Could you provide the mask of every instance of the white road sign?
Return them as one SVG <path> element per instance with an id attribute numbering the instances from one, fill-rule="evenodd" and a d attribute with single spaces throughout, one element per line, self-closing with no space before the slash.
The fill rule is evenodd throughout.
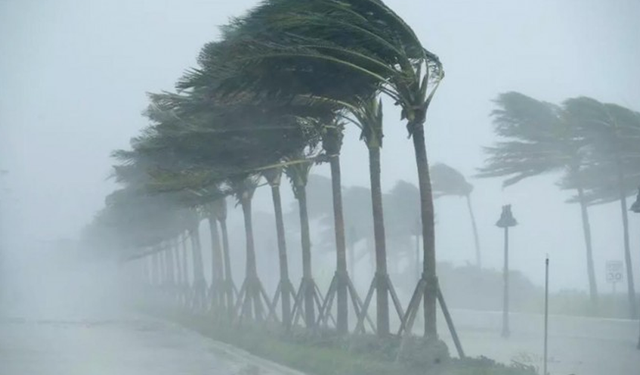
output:
<path id="1" fill-rule="evenodd" d="M 617 283 L 622 281 L 624 273 L 623 268 L 623 261 L 606 261 L 606 279 L 607 283 Z"/>

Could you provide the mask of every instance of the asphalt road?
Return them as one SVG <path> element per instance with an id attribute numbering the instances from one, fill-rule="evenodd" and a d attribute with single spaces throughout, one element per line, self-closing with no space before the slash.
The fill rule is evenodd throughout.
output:
<path id="1" fill-rule="evenodd" d="M 213 341 L 181 328 L 170 324 L 141 317 L 123 316 L 104 318 L 69 317 L 29 319 L 5 317 L 0 320 L 0 374 L 5 375 L 284 375 L 284 373 L 222 348 Z"/>
<path id="2" fill-rule="evenodd" d="M 639 331 L 638 321 L 614 319 L 581 318 L 564 316 L 551 316 L 549 320 L 549 357 L 548 372 L 552 375 L 640 375 L 640 350 L 636 349 Z M 502 316 L 500 312 L 484 312 L 461 310 L 453 310 L 452 315 L 466 354 L 470 356 L 485 356 L 505 363 L 518 362 L 538 367 L 542 374 L 544 316 L 535 314 L 510 314 L 511 335 L 507 340 L 501 337 Z M 447 341 L 453 355 L 455 350 L 443 319 L 440 319 L 440 332 L 443 339 Z"/>
<path id="3" fill-rule="evenodd" d="M 282 375 L 287 372 L 254 360 L 240 353 L 226 350 L 211 340 L 175 325 L 128 313 L 103 311 L 97 314 L 55 314 L 47 316 L 10 315 L 0 318 L 0 374 L 5 375 L 182 375 Z M 549 373 L 553 375 L 640 375 L 640 352 L 636 349 L 638 326 L 637 321 L 550 316 Z M 504 363 L 517 362 L 542 368 L 543 319 L 541 315 L 529 314 L 511 314 L 511 337 L 507 339 L 500 337 L 502 315 L 498 312 L 486 312 L 454 310 L 452 314 L 466 354 L 470 356 L 485 356 Z M 442 318 L 439 331 L 455 355 L 454 347 Z"/>

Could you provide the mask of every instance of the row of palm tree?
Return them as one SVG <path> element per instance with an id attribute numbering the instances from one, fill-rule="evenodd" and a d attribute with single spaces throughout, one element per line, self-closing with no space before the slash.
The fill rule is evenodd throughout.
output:
<path id="1" fill-rule="evenodd" d="M 496 108 L 492 113 L 496 134 L 502 139 L 486 149 L 488 158 L 479 173 L 479 177 L 505 177 L 504 186 L 510 186 L 527 178 L 553 172 L 561 172 L 558 186 L 564 190 L 572 190 L 576 194 L 567 202 L 580 204 L 585 244 L 585 252 L 590 295 L 593 306 L 597 304 L 598 296 L 593 257 L 592 237 L 588 208 L 593 205 L 619 201 L 621 210 L 630 313 L 631 317 L 637 317 L 637 301 L 635 290 L 629 238 L 627 197 L 633 194 L 640 183 L 640 155 L 637 150 L 640 139 L 640 113 L 615 104 L 603 103 L 591 98 L 581 97 L 567 99 L 560 105 L 537 100 L 517 92 L 510 92 L 499 95 L 495 101 Z"/>
<path id="2" fill-rule="evenodd" d="M 379 0 L 312 0 L 267 0 L 222 28 L 222 39 L 205 45 L 198 57 L 198 67 L 188 71 L 177 83 L 177 93 L 150 94 L 151 105 L 146 113 L 152 124 L 132 142 L 132 151 L 120 151 L 115 154 L 123 164 L 118 168 L 140 173 L 117 177 L 127 185 L 123 190 L 137 197 L 121 204 L 134 206 L 139 198 L 150 192 L 164 192 L 183 205 L 179 208 L 193 214 L 187 228 L 193 243 L 198 248 L 197 219 L 207 217 L 213 230 L 223 223 L 215 213 L 202 214 L 209 203 L 233 194 L 241 206 L 245 220 L 246 246 L 246 276 L 234 308 L 244 317 L 259 319 L 266 317 L 265 307 L 271 309 L 256 271 L 251 200 L 262 176 L 266 176 L 273 193 L 281 267 L 281 291 L 283 311 L 292 290 L 286 269 L 286 243 L 282 235 L 281 210 L 278 192 L 281 170 L 289 177 L 299 206 L 303 263 L 303 280 L 286 325 L 302 310 L 306 326 L 315 326 L 318 312 L 325 306 L 313 281 L 306 195 L 306 181 L 312 164 L 328 160 L 331 166 L 337 265 L 335 281 L 338 331 L 348 331 L 348 291 L 353 289 L 347 270 L 345 228 L 341 199 L 339 155 L 343 128 L 351 123 L 358 126 L 369 152 L 376 263 L 376 273 L 369 296 L 375 291 L 377 296 L 377 333 L 383 337 L 389 334 L 389 294 L 395 300 L 393 288 L 387 273 L 386 244 L 380 183 L 380 151 L 383 137 L 381 95 L 391 98 L 400 108 L 415 150 L 420 196 L 420 222 L 423 241 L 423 271 L 406 313 L 396 304 L 396 310 L 402 317 L 402 330 L 409 330 L 422 301 L 426 336 L 436 337 L 436 300 L 440 295 L 436 274 L 433 200 L 424 133 L 427 111 L 444 73 L 438 57 L 425 49 L 411 28 L 392 10 Z M 214 262 L 218 282 L 230 279 L 229 269 Z M 368 297 L 363 305 L 354 301 L 360 323 L 367 317 Z M 211 285 L 210 290 L 222 290 L 231 295 L 230 289 Z M 202 304 L 203 286 L 196 289 Z M 229 249 L 222 246 L 222 254 L 227 258 Z M 216 247 L 214 259 L 221 257 Z M 126 245 L 149 243 L 135 241 Z"/>

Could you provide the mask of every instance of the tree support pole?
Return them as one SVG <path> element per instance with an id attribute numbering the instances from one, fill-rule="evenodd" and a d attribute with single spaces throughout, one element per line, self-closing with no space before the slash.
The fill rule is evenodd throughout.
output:
<path id="1" fill-rule="evenodd" d="M 421 278 L 413 294 L 406 312 L 401 320 L 401 325 L 398 334 L 407 336 L 411 334 L 420 303 L 426 292 L 427 286 L 423 278 Z M 448 327 L 460 358 L 466 358 L 452 318 L 449 311 L 442 293 L 440 286 L 436 285 L 436 293 L 438 302 L 439 302 Z"/>
<path id="2" fill-rule="evenodd" d="M 355 333 L 365 333 L 364 321 L 367 319 L 367 314 L 374 292 L 379 290 L 380 288 L 390 295 L 397 315 L 401 321 L 405 314 L 403 310 L 390 278 L 388 274 L 376 274 L 373 279 L 365 299 L 364 304 L 358 317 Z"/>

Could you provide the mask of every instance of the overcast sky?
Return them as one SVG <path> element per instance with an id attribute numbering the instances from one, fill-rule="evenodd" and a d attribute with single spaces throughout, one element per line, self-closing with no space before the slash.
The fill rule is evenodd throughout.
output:
<path id="1" fill-rule="evenodd" d="M 146 123 L 140 114 L 146 105 L 145 93 L 170 89 L 186 68 L 191 67 L 202 44 L 218 37 L 217 27 L 257 3 L 253 0 L 151 0 L 143 1 L 117 0 L 0 0 L 0 168 L 11 171 L 2 182 L 11 188 L 9 203 L 5 203 L 3 217 L 11 216 L 12 239 L 36 241 L 75 236 L 103 204 L 104 198 L 115 186 L 107 179 L 112 162 L 108 154 L 114 149 L 123 148 Z M 447 74 L 432 105 L 427 122 L 428 149 L 431 162 L 444 161 L 471 176 L 483 162 L 482 147 L 494 142 L 489 113 L 496 94 L 512 90 L 555 103 L 572 96 L 585 95 L 640 110 L 640 23 L 640 0 L 513 1 L 387 0 L 388 4 L 410 23 L 429 49 L 440 56 Z M 512 265 L 540 282 L 545 252 L 551 254 L 556 286 L 582 288 L 587 286 L 579 207 L 563 203 L 568 196 L 554 187 L 555 175 L 527 181 L 503 191 L 499 180 L 474 180 L 474 201 L 486 266 L 500 267 L 502 234 L 494 225 L 503 203 L 510 203 L 521 225 L 513 230 Z M 460 263 L 473 258 L 471 231 L 464 202 L 450 197 L 437 202 L 438 259 Z M 412 147 L 398 113 L 389 103 L 385 109 L 385 135 L 382 166 L 384 189 L 390 189 L 397 180 L 417 181 Z M 591 209 L 597 274 L 604 290 L 604 260 L 622 259 L 620 207 L 615 204 Z M 368 185 L 366 150 L 354 129 L 349 130 L 342 160 L 344 185 Z M 631 237 L 637 274 L 640 274 L 640 217 L 631 217 Z M 315 173 L 328 174 L 328 167 L 319 167 Z M 269 209 L 267 199 L 257 205 Z"/>

